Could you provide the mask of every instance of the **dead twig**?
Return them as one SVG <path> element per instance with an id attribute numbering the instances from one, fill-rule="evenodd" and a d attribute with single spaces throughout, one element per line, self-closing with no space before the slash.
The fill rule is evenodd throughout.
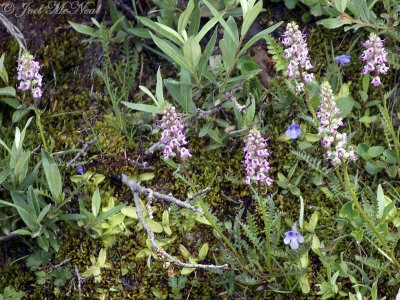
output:
<path id="1" fill-rule="evenodd" d="M 174 257 L 168 253 L 161 247 L 155 242 L 154 234 L 150 228 L 144 220 L 141 210 L 141 206 L 139 198 L 139 194 L 136 190 L 131 188 L 134 195 L 134 200 L 136 208 L 136 212 L 139 220 L 145 229 L 149 237 L 151 244 L 160 260 L 164 260 L 166 256 L 166 258 L 172 263 L 188 268 L 214 269 L 228 269 L 228 264 L 222 265 L 213 265 L 195 264 L 191 264 L 185 263 Z"/>
<path id="2" fill-rule="evenodd" d="M 70 162 L 67 163 L 66 166 L 68 168 L 73 164 L 86 152 L 92 147 L 99 138 L 101 135 L 101 133 L 98 134 L 98 135 L 91 140 L 85 143 L 83 147 Z"/>
<path id="3" fill-rule="evenodd" d="M 136 181 L 132 179 L 128 176 L 124 174 L 120 174 L 116 176 L 122 183 L 129 187 L 132 191 L 132 192 L 136 193 L 136 192 L 144 195 L 147 196 L 151 193 L 152 193 L 153 199 L 158 199 L 173 203 L 178 206 L 203 214 L 205 213 L 200 209 L 196 208 L 193 206 L 172 196 L 173 195 L 167 195 L 151 190 L 153 189 L 142 187 L 144 186 L 139 185 Z"/>

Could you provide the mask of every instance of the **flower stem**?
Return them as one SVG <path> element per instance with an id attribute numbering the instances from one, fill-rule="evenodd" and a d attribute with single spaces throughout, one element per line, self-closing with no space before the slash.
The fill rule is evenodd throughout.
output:
<path id="1" fill-rule="evenodd" d="M 318 120 L 314 109 L 312 105 L 311 100 L 306 83 L 304 78 L 303 75 L 301 66 L 300 65 L 298 66 L 301 82 L 302 82 L 304 86 L 305 96 L 306 94 L 307 103 L 314 119 L 317 124 L 318 124 Z"/>
<path id="2" fill-rule="evenodd" d="M 389 115 L 386 103 L 381 85 L 379 85 L 379 89 L 381 98 L 383 105 L 385 114 L 385 118 L 386 118 L 389 124 L 388 124 L 394 143 L 395 150 L 397 158 L 398 166 L 400 169 L 400 160 L 399 143 L 398 139 L 395 133 L 391 119 Z"/>
<path id="3" fill-rule="evenodd" d="M 269 223 L 266 215 L 266 211 L 264 203 L 262 196 L 261 187 L 261 183 L 262 182 L 258 181 L 258 200 L 261 207 L 263 218 L 265 229 L 266 240 L 267 256 L 267 267 L 269 272 L 271 272 L 272 271 L 271 266 L 271 255 L 270 236 L 270 232 Z"/>
<path id="4" fill-rule="evenodd" d="M 43 144 L 46 151 L 47 152 L 48 150 L 44 135 L 41 123 L 40 114 L 37 105 L 36 101 L 34 99 L 34 105 L 36 117 L 36 122 L 38 126 L 40 131 Z"/>
<path id="5" fill-rule="evenodd" d="M 361 206 L 353 189 L 352 189 L 348 173 L 347 166 L 342 158 L 341 159 L 341 164 L 348 189 L 349 190 L 355 205 L 362 217 L 367 223 L 370 228 L 373 232 L 381 244 L 386 250 L 387 251 L 389 251 L 389 256 L 395 265 L 400 269 L 400 265 L 396 258 L 395 257 L 392 250 L 387 243 L 370 218 L 366 215 Z"/>

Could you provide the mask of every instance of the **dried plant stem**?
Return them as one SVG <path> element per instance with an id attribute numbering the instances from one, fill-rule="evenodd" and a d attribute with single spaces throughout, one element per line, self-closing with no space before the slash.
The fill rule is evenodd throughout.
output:
<path id="1" fill-rule="evenodd" d="M 84 144 L 82 148 L 71 161 L 66 164 L 67 169 L 68 168 L 74 163 L 86 152 L 92 147 L 99 138 L 101 134 L 100 132 L 98 135 L 89 141 Z"/>

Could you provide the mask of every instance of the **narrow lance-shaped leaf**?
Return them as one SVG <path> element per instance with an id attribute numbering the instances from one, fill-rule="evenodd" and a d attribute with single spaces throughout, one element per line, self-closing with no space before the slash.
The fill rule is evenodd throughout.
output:
<path id="1" fill-rule="evenodd" d="M 193 0 L 189 0 L 187 7 L 184 11 L 180 16 L 178 20 L 178 33 L 182 35 L 183 37 L 183 32 L 185 29 L 188 23 L 190 17 L 192 13 L 194 8 L 194 4 Z"/>
<path id="2" fill-rule="evenodd" d="M 41 150 L 42 156 L 42 160 L 43 166 L 45 173 L 46 178 L 49 185 L 50 191 L 55 200 L 54 202 L 57 203 L 60 198 L 62 191 L 62 182 L 61 175 L 57 166 L 53 158 L 43 149 Z"/>
<path id="3" fill-rule="evenodd" d="M 191 67 L 193 74 L 199 62 L 201 55 L 201 49 L 200 44 L 199 44 L 194 36 L 190 36 L 183 46 L 183 52 L 186 59 Z"/>

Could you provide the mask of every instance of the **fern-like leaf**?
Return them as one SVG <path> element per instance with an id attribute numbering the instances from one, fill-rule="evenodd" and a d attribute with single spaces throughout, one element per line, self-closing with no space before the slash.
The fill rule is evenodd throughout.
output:
<path id="1" fill-rule="evenodd" d="M 279 43 L 271 36 L 266 34 L 265 39 L 267 44 L 268 52 L 272 57 L 272 58 L 275 62 L 274 69 L 278 72 L 286 69 L 288 65 L 288 60 L 283 58 L 284 54 L 285 55 L 284 51 L 284 47 Z"/>

